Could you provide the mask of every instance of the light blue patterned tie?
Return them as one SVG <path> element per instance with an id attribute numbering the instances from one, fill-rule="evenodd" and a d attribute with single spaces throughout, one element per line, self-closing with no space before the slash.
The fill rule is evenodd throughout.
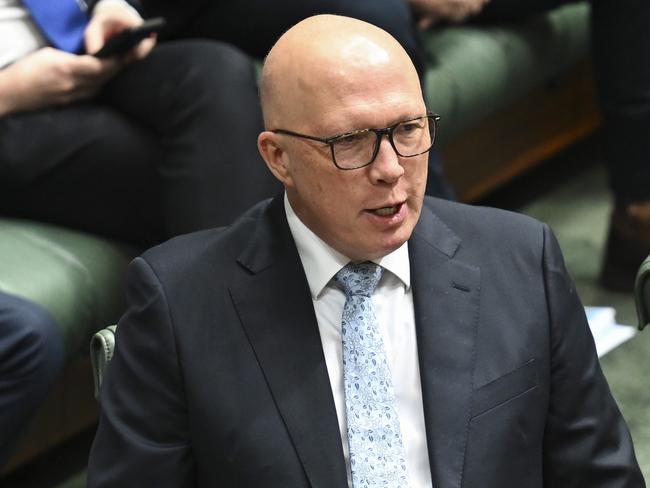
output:
<path id="1" fill-rule="evenodd" d="M 399 422 L 395 408 L 395 397 L 389 368 L 371 297 L 381 277 L 383 269 L 374 263 L 365 262 L 358 264 L 350 263 L 338 272 L 334 278 L 343 286 L 346 297 L 342 318 L 343 371 L 347 418 L 347 427 L 353 488 L 395 488 L 408 486 L 405 456 Z"/>

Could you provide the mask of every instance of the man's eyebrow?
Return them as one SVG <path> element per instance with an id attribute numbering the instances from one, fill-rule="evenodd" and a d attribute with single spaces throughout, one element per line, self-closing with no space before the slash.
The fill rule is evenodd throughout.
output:
<path id="1" fill-rule="evenodd" d="M 393 126 L 402 122 L 427 116 L 429 115 L 429 112 L 425 110 L 425 113 L 419 113 L 419 112 L 414 115 L 409 115 L 401 117 L 396 118 L 391 122 L 386 125 L 377 125 L 361 127 L 358 127 L 351 129 L 334 133 L 333 135 L 327 137 L 334 137 L 357 131 L 371 129 L 381 129 Z"/>
<path id="2" fill-rule="evenodd" d="M 378 124 L 361 126 L 359 125 L 351 126 L 353 125 L 347 125 L 345 120 L 341 122 L 341 125 L 337 128 L 328 128 L 318 129 L 318 134 L 313 134 L 327 139 L 335 137 L 357 131 L 371 129 L 380 129 L 392 126 L 401 122 L 429 115 L 430 113 L 429 109 L 425 107 L 424 110 L 418 110 L 405 115 L 393 117 L 389 123 L 385 125 Z"/>

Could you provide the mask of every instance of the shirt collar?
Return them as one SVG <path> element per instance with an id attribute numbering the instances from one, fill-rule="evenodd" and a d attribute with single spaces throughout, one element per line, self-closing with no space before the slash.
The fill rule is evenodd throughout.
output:
<path id="1" fill-rule="evenodd" d="M 313 299 L 317 299 L 333 277 L 340 269 L 350 262 L 349 258 L 335 250 L 321 239 L 302 222 L 293 210 L 285 191 L 284 200 L 284 205 L 289 227 L 295 242 L 307 279 Z M 407 242 L 389 254 L 373 261 L 389 271 L 402 281 L 408 291 L 410 287 L 410 268 Z"/>

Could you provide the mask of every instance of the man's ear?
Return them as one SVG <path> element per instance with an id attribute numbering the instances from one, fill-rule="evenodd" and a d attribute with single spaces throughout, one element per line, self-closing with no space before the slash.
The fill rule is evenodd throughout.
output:
<path id="1" fill-rule="evenodd" d="M 273 174 L 285 187 L 289 187 L 293 186 L 290 164 L 290 157 L 282 141 L 278 135 L 269 131 L 264 131 L 258 135 L 258 149 L 262 157 L 265 161 L 268 167 Z"/>

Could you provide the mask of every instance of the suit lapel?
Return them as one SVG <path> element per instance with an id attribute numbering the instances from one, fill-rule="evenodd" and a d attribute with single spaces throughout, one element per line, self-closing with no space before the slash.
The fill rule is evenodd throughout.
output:
<path id="1" fill-rule="evenodd" d="M 425 206 L 419 222 L 409 244 L 419 358 L 430 463 L 433 486 L 460 487 L 462 482 L 462 474 L 471 406 L 472 382 L 475 354 L 475 344 L 480 293 L 480 269 L 454 258 L 461 240 Z"/>
<path id="2" fill-rule="evenodd" d="M 347 487 L 346 472 L 334 402 L 308 284 L 286 220 L 281 198 L 276 198 L 269 207 L 263 220 L 250 244 L 239 257 L 239 262 L 253 274 L 240 285 L 231 287 L 231 295 L 248 338 L 255 352 L 279 411 L 285 423 L 312 487 Z"/>

